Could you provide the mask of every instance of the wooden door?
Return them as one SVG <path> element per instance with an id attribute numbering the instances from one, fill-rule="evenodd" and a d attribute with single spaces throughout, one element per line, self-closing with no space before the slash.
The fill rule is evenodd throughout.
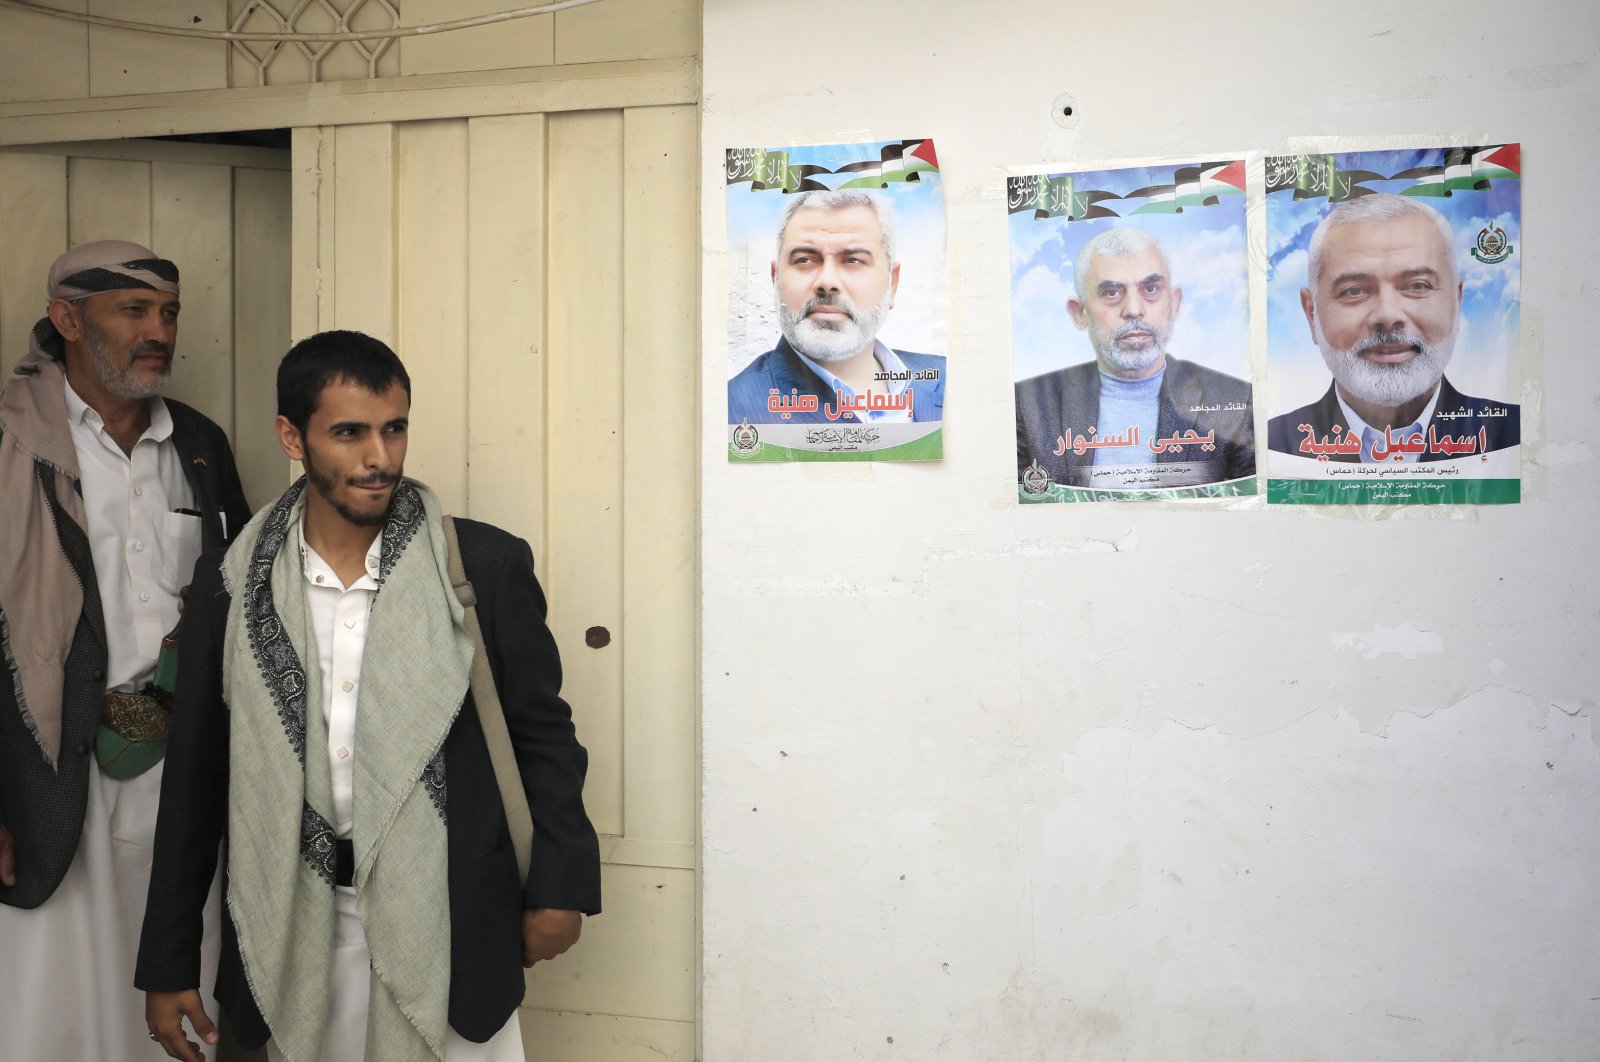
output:
<path id="1" fill-rule="evenodd" d="M 605 914 L 589 922 L 576 951 L 531 973 L 523 1020 L 529 1055 L 545 1062 L 694 1058 L 696 999 L 696 499 L 697 108 L 678 104 L 297 128 L 294 135 L 293 334 L 352 327 L 394 345 L 413 378 L 413 401 L 407 471 L 437 489 L 447 510 L 494 523 L 530 540 L 546 594 L 580 736 L 591 752 L 585 801 L 603 841 Z"/>

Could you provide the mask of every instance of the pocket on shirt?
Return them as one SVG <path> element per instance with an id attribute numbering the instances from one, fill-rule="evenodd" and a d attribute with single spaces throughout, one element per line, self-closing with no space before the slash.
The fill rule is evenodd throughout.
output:
<path id="1" fill-rule="evenodd" d="M 160 522 L 161 544 L 161 564 L 158 574 L 164 586 L 174 593 L 189 583 L 201 551 L 202 538 L 201 519 L 198 515 L 170 512 L 162 514 Z"/>

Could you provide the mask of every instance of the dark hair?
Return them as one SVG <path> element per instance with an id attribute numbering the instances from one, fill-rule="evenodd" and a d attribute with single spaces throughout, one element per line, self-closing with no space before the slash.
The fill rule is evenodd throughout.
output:
<path id="1" fill-rule="evenodd" d="M 411 393 L 410 379 L 403 365 L 391 348 L 378 339 L 356 331 L 336 330 L 315 334 L 294 345 L 280 362 L 277 375 L 278 414 L 285 417 L 304 436 L 318 404 L 322 390 L 335 380 L 356 384 L 376 394 L 382 394 L 397 380 L 404 388 L 409 400 Z"/>

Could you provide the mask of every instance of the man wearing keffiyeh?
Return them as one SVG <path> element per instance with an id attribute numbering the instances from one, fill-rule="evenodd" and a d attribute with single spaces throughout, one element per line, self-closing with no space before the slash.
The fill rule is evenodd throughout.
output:
<path id="1" fill-rule="evenodd" d="M 218 426 L 184 404 L 158 397 L 170 378 L 179 310 L 178 267 L 144 247 L 123 241 L 99 241 L 69 249 L 48 270 L 47 315 L 32 328 L 29 348 L 0 394 L 0 637 L 7 667 L 0 694 L 0 1058 L 146 1060 L 161 1056 L 145 1036 L 141 1001 L 129 983 L 147 889 L 169 709 L 154 683 L 163 637 L 177 623 L 182 589 L 202 548 L 222 546 L 250 516 L 226 437 Z"/>
<path id="2" fill-rule="evenodd" d="M 580 797 L 587 761 L 559 692 L 560 666 L 527 543 L 484 523 L 456 520 L 462 558 L 535 827 L 531 871 L 522 885 L 468 677 L 474 646 L 448 573 L 442 511 L 432 491 L 403 475 L 410 413 L 410 379 L 389 347 L 358 332 L 328 332 L 297 343 L 278 368 L 278 442 L 306 474 L 252 520 L 230 550 L 201 559 L 183 626 L 179 689 L 156 843 L 157 859 L 135 981 L 148 992 L 149 1028 L 173 1057 L 196 1062 L 204 1056 L 182 1021 L 206 1044 L 216 1038 L 199 992 L 199 910 L 224 836 L 228 924 L 215 994 L 244 1047 L 265 1043 L 272 1060 L 522 1062 L 516 1010 L 524 991 L 523 966 L 560 955 L 578 939 L 582 914 L 599 912 L 599 846 Z"/>

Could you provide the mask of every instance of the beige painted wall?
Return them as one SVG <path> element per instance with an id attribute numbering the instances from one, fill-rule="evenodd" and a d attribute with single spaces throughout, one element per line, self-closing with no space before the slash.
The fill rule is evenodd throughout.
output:
<path id="1" fill-rule="evenodd" d="M 379 78 L 698 56 L 700 39 L 699 4 L 688 0 L 604 0 L 587 6 L 470 29 L 358 44 L 230 42 L 187 38 L 79 23 L 12 9 L 0 10 L 0 102 L 100 98 L 238 87 L 366 80 L 373 70 Z M 248 0 L 40 0 L 42 6 L 177 29 L 235 29 L 267 33 L 283 29 L 284 21 Z M 364 2 L 351 23 L 358 30 L 422 26 L 525 6 L 512 0 L 389 0 L 400 17 L 394 21 L 379 2 Z M 304 31 L 333 30 L 333 20 L 321 2 L 307 6 L 291 28 Z M 336 11 L 350 12 L 357 0 L 328 0 Z M 273 6 L 286 15 L 299 5 L 285 2 Z"/>

